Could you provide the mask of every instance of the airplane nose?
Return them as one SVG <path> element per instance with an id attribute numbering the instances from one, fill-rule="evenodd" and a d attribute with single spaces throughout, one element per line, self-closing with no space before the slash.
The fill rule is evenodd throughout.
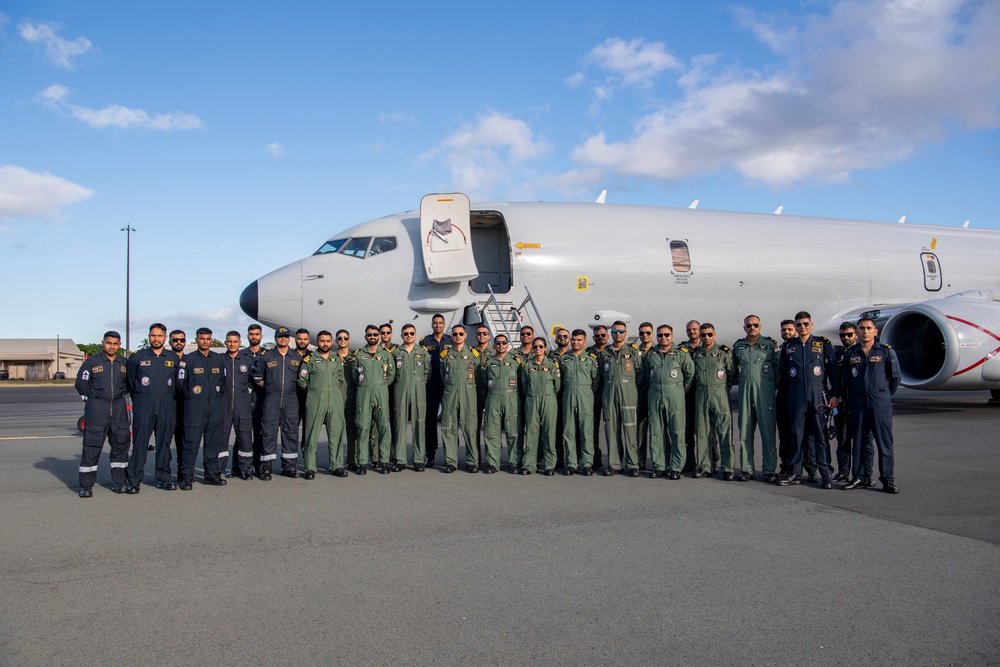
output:
<path id="1" fill-rule="evenodd" d="M 258 281 L 254 281 L 245 288 L 241 294 L 239 304 L 241 308 L 251 319 L 258 320 Z"/>

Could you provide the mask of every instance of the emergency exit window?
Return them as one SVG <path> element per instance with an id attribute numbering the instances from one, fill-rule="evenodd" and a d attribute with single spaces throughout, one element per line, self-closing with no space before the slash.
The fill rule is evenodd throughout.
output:
<path id="1" fill-rule="evenodd" d="M 671 240 L 669 244 L 673 271 L 677 273 L 687 273 L 691 271 L 691 263 L 688 245 L 685 241 Z"/>

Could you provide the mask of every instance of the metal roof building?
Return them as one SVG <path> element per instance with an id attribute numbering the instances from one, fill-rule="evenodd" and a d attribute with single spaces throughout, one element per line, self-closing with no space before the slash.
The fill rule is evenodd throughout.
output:
<path id="1" fill-rule="evenodd" d="M 0 370 L 6 370 L 10 379 L 33 380 L 41 380 L 52 379 L 58 371 L 65 372 L 67 378 L 74 378 L 85 356 L 72 339 L 60 338 L 58 342 L 58 354 L 56 349 L 57 339 L 0 339 Z"/>

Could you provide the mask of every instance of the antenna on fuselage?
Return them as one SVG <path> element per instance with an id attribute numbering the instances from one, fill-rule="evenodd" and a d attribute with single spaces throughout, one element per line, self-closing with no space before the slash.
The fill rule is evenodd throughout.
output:
<path id="1" fill-rule="evenodd" d="M 783 205 L 781 205 L 777 207 L 778 208 L 774 211 L 774 215 L 781 215 L 781 214 L 783 210 Z"/>
<path id="2" fill-rule="evenodd" d="M 607 189 L 604 189 L 600 194 L 596 200 L 595 203 L 604 204 L 607 193 Z"/>
<path id="3" fill-rule="evenodd" d="M 696 199 L 690 204 L 688 208 L 691 209 L 697 209 L 697 208 L 699 204 L 699 200 Z"/>
<path id="4" fill-rule="evenodd" d="M 898 221 L 899 224 L 904 224 L 906 219 L 906 215 L 903 215 Z"/>

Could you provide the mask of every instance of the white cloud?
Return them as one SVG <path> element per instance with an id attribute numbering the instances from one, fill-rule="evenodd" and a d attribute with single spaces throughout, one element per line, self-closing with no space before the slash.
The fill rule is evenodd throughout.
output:
<path id="1" fill-rule="evenodd" d="M 499 112 L 492 111 L 478 117 L 477 122 L 463 126 L 443 141 L 441 145 L 421 156 L 425 160 L 439 160 L 449 168 L 452 180 L 451 185 L 472 195 L 490 192 L 500 183 L 510 187 L 513 181 L 512 170 L 529 160 L 541 157 L 550 151 L 550 144 L 546 141 L 536 137 L 526 122 Z"/>
<path id="2" fill-rule="evenodd" d="M 587 139 L 572 152 L 578 163 L 623 175 L 666 181 L 729 167 L 750 179 L 778 187 L 805 180 L 842 181 L 857 169 L 878 168 L 913 155 L 925 143 L 943 138 L 954 124 L 972 130 L 1000 127 L 1000 42 L 994 37 L 1000 30 L 1000 3 L 953 0 L 845 0 L 834 5 L 828 15 L 811 15 L 788 24 L 744 10 L 736 14 L 741 23 L 782 60 L 762 71 L 725 66 L 717 55 L 695 56 L 676 81 L 683 91 L 680 99 L 662 105 L 636 122 L 631 138 L 610 141 L 602 131 Z M 623 71 L 651 71 L 628 67 L 627 50 L 614 49 L 602 63 L 615 63 Z"/>
<path id="3" fill-rule="evenodd" d="M 13 165 L 1 165 L 0 170 L 0 220 L 40 217 L 59 217 L 61 208 L 94 195 L 91 190 L 46 172 L 37 172 Z"/>
<path id="4" fill-rule="evenodd" d="M 650 86 L 653 79 L 666 70 L 682 68 L 680 61 L 666 50 L 666 46 L 660 42 L 647 43 L 644 39 L 634 39 L 628 42 L 619 38 L 608 38 L 605 42 L 591 50 L 585 60 L 608 72 L 624 86 Z"/>
<path id="5" fill-rule="evenodd" d="M 37 95 L 35 100 L 44 105 L 67 114 L 92 127 L 99 129 L 115 128 L 120 129 L 146 129 L 158 131 L 189 130 L 203 129 L 203 122 L 197 115 L 180 112 L 173 112 L 162 114 L 151 114 L 141 109 L 134 109 L 115 104 L 97 110 L 72 104 L 67 101 L 69 89 L 57 84 L 48 87 Z"/>
<path id="6" fill-rule="evenodd" d="M 396 110 L 391 112 L 383 112 L 378 115 L 378 122 L 384 126 L 397 130 L 416 125 L 418 121 L 414 114 L 400 110 Z"/>
<path id="7" fill-rule="evenodd" d="M 277 142 L 271 142 L 265 149 L 268 154 L 275 158 L 279 158 L 284 156 L 286 151 L 284 146 Z"/>
<path id="8" fill-rule="evenodd" d="M 71 41 L 59 37 L 57 33 L 60 28 L 59 24 L 49 23 L 31 23 L 26 21 L 19 24 L 18 29 L 19 33 L 24 40 L 32 44 L 39 44 L 44 47 L 46 60 L 58 67 L 64 69 L 74 69 L 75 61 L 91 53 L 93 49 L 92 41 L 83 36 Z"/>
<path id="9" fill-rule="evenodd" d="M 235 305 L 230 305 L 180 311 L 175 313 L 158 313 L 151 315 L 131 316 L 133 347 L 137 346 L 142 339 L 146 337 L 149 325 L 155 322 L 164 323 L 168 330 L 179 329 L 185 331 L 189 343 L 194 342 L 196 330 L 201 327 L 207 327 L 211 329 L 215 338 L 223 340 L 227 331 L 232 329 L 239 330 L 244 339 L 247 326 L 251 323 L 250 318 Z M 104 326 L 120 331 L 124 335 L 125 322 L 123 318 L 115 318 L 104 321 Z"/>

